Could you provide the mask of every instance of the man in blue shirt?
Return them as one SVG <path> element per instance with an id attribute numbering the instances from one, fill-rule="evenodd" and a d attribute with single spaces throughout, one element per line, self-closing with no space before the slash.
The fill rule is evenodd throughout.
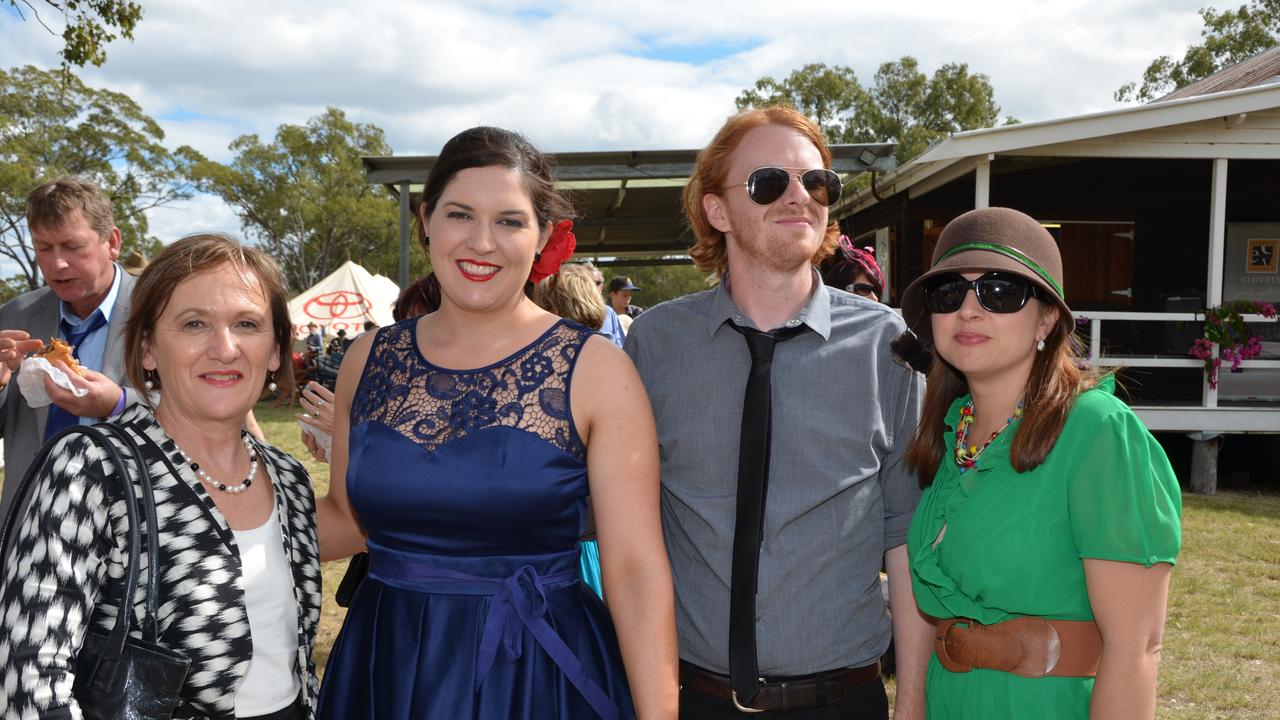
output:
<path id="1" fill-rule="evenodd" d="M 28 197 L 28 223 L 37 263 L 47 286 L 19 296 L 0 308 L 0 438 L 4 439 L 6 482 L 0 501 L 0 514 L 41 444 L 59 430 L 75 423 L 91 423 L 119 413 L 133 398 L 133 390 L 125 388 L 122 336 L 134 280 L 114 262 L 120 252 L 121 234 L 114 221 L 110 200 L 93 183 L 74 177 L 61 177 L 34 189 Z M 33 410 L 12 381 L 24 357 L 55 336 L 71 344 L 85 376 L 71 374 L 71 383 L 87 392 L 80 397 L 46 379 L 45 386 L 53 405 Z"/>
<path id="2" fill-rule="evenodd" d="M 619 347 L 623 347 L 625 340 L 625 331 L 617 313 L 605 302 L 605 316 L 599 332 Z M 598 291 L 603 291 L 604 285 L 604 278 L 602 272 L 589 261 L 582 264 L 591 271 Z"/>

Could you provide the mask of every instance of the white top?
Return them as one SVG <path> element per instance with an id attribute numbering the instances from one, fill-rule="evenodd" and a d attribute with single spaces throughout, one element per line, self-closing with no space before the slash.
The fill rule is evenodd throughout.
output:
<path id="1" fill-rule="evenodd" d="M 252 639 L 252 658 L 245 676 L 235 695 L 236 716 L 264 715 L 285 708 L 296 699 L 301 690 L 301 683 L 294 668 L 298 652 L 298 607 L 292 583 L 292 573 L 285 555 L 281 526 L 274 503 L 272 511 L 266 523 L 258 528 L 244 531 L 233 530 L 241 561 L 246 610 Z"/>

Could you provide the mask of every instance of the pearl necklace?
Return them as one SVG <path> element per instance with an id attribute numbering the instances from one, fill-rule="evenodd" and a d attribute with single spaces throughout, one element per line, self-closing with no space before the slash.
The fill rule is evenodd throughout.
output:
<path id="1" fill-rule="evenodd" d="M 251 462 L 249 471 L 244 481 L 236 485 L 228 485 L 220 482 L 209 475 L 201 468 L 199 464 L 191 460 L 181 448 L 175 443 L 178 453 L 200 480 L 223 492 L 235 494 L 243 492 L 251 486 L 257 471 L 259 457 L 252 440 L 248 432 L 242 432 L 242 441 L 249 455 Z"/>
<path id="2" fill-rule="evenodd" d="M 961 473 L 965 472 L 969 469 L 975 467 L 978 456 L 1007 428 L 1023 416 L 1023 404 L 1020 400 L 1016 406 L 1013 416 L 1008 418 L 1005 424 L 993 433 L 981 448 L 968 444 L 968 434 L 969 426 L 974 422 L 974 408 L 972 399 L 961 409 L 961 415 L 956 432 L 955 461 Z"/>

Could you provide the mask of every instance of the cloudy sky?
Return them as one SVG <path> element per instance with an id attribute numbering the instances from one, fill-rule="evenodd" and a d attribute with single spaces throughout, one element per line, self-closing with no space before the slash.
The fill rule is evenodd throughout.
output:
<path id="1" fill-rule="evenodd" d="M 437 1 L 219 0 L 215 2 L 141 0 L 146 11 L 133 41 L 110 44 L 107 65 L 80 73 L 87 83 L 128 93 L 162 124 L 172 147 L 188 143 L 214 159 L 229 160 L 228 143 L 245 132 L 270 137 L 281 123 L 302 123 L 333 105 L 384 130 L 396 154 L 435 154 L 450 135 L 475 124 L 494 124 L 520 130 L 546 151 L 701 147 L 732 109 L 735 96 L 763 75 L 782 76 L 809 62 L 849 65 L 867 85 L 880 63 L 912 54 L 928 74 L 946 62 L 962 62 L 990 77 L 1003 112 L 1028 122 L 1114 108 L 1113 92 L 1162 54 L 1178 56 L 1200 37 L 1199 7 L 1239 5 L 1211 0 L 1002 0 L 818 3 L 823 11 L 785 0 L 691 0 Z M 32 21 L 19 22 L 8 3 L 0 3 L 0 66 L 57 66 L 59 42 Z M 151 231 L 165 241 L 195 230 L 239 230 L 238 220 L 219 200 L 204 197 L 153 211 Z"/>

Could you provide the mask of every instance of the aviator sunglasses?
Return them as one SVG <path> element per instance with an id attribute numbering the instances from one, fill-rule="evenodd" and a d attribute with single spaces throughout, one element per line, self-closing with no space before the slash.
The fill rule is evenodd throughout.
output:
<path id="1" fill-rule="evenodd" d="M 777 166 L 764 166 L 752 171 L 745 182 L 734 186 L 745 185 L 750 199 L 757 205 L 769 205 L 775 202 L 785 194 L 793 177 L 798 178 L 802 186 L 813 200 L 819 204 L 828 207 L 836 203 L 840 198 L 842 186 L 839 176 L 832 170 L 820 168 L 797 172 Z"/>
<path id="2" fill-rule="evenodd" d="M 923 292 L 925 308 L 933 314 L 949 314 L 959 310 L 969 290 L 973 289 L 981 306 L 989 312 L 1001 314 L 1015 313 L 1022 309 L 1030 297 L 1040 297 L 1040 291 L 1036 285 L 1021 275 L 1004 272 L 989 272 L 971 281 L 957 273 L 941 274 L 932 278 L 926 284 Z"/>

